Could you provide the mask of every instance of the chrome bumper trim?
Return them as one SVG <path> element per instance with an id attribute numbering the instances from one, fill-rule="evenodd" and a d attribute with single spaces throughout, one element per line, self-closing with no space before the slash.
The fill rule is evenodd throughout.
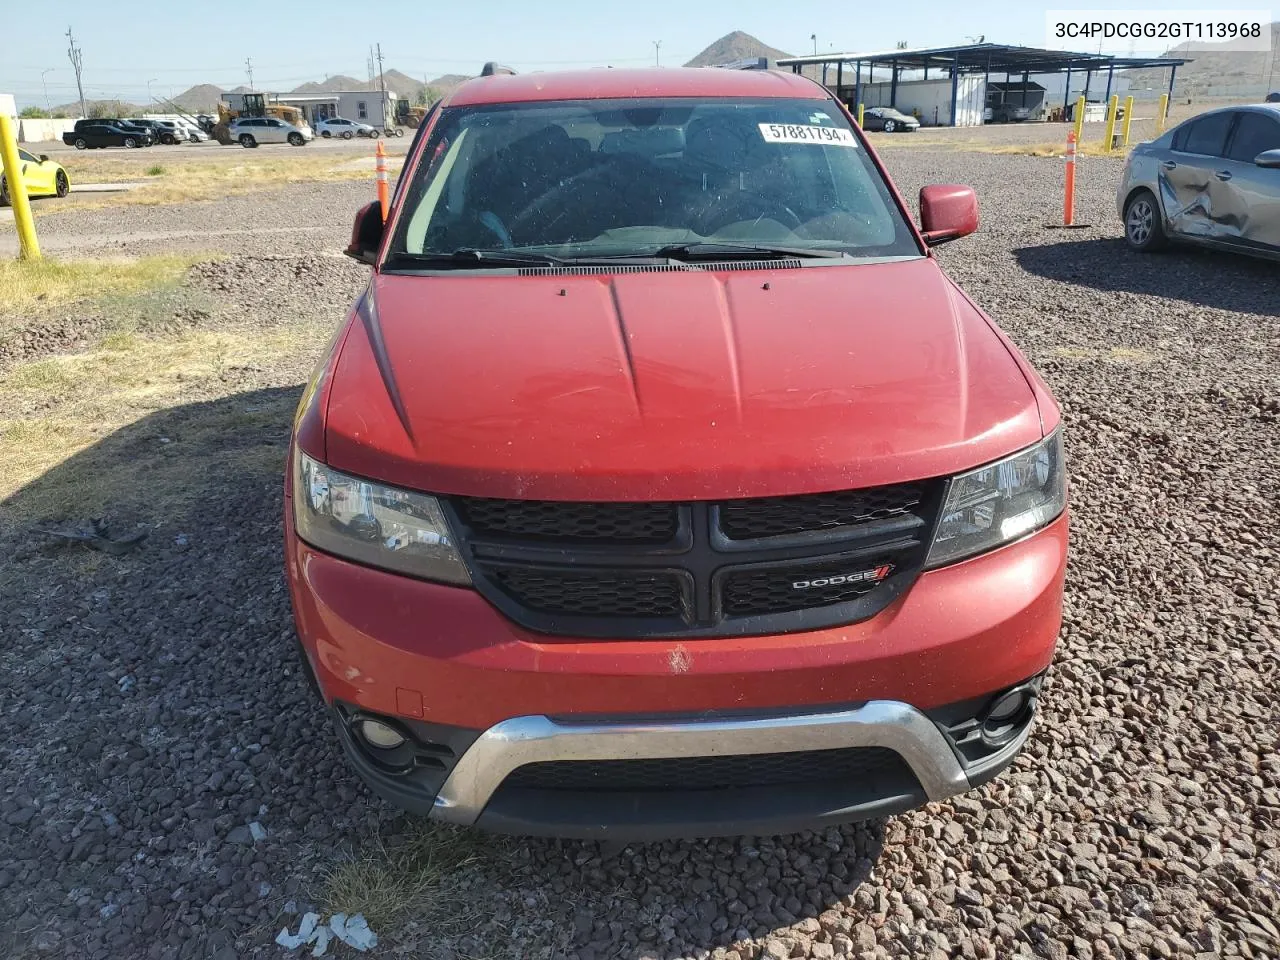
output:
<path id="1" fill-rule="evenodd" d="M 482 734 L 457 762 L 434 802 L 434 818 L 462 825 L 474 824 L 504 779 L 518 767 L 536 762 L 618 760 L 760 754 L 856 747 L 883 747 L 897 751 L 911 768 L 930 800 L 937 801 L 967 790 L 970 782 L 944 734 L 926 715 L 910 705 L 895 701 L 872 701 L 860 707 L 845 711 L 758 718 L 655 723 L 610 722 L 560 723 L 543 716 L 523 716 L 500 722 Z"/>

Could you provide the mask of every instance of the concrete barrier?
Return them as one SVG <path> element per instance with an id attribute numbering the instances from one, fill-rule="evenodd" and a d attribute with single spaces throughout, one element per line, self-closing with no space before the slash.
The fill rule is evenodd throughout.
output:
<path id="1" fill-rule="evenodd" d="M 45 141 L 61 141 L 63 133 L 73 130 L 76 121 L 72 119 L 19 119 L 18 124 L 18 141 L 22 143 L 37 143 Z"/>

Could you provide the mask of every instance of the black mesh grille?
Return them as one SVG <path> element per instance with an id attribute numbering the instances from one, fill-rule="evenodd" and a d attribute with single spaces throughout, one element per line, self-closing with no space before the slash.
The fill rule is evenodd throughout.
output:
<path id="1" fill-rule="evenodd" d="M 658 573 L 601 572 L 579 573 L 512 568 L 500 568 L 489 571 L 489 576 L 510 596 L 531 609 L 547 613 L 642 618 L 679 618 L 685 611 L 684 593 L 677 575 Z"/>
<path id="2" fill-rule="evenodd" d="M 740 571 L 731 573 L 726 579 L 723 592 L 724 613 L 731 616 L 746 616 L 800 610 L 846 602 L 868 594 L 876 588 L 892 568 L 889 562 L 846 561 L 785 569 Z"/>
<path id="3" fill-rule="evenodd" d="M 458 524 L 459 540 L 476 588 L 507 617 L 528 628 L 556 636 L 621 637 L 732 636 L 817 629 L 871 618 L 907 588 L 924 561 L 943 486 L 941 481 L 914 482 L 847 492 L 724 501 L 601 503 L 446 497 L 444 505 L 451 521 Z M 892 582 L 854 576 L 883 565 L 892 565 Z M 797 589 L 796 581 L 829 578 Z"/>
<path id="4" fill-rule="evenodd" d="M 909 768 L 896 752 L 887 748 L 865 747 L 781 753 L 684 758 L 592 761 L 559 761 L 531 764 L 517 769 L 504 782 L 503 787 L 572 791 L 667 791 L 729 789 L 852 780 L 878 775 L 911 776 Z"/>
<path id="5" fill-rule="evenodd" d="M 668 542 L 674 537 L 678 526 L 678 510 L 672 503 L 584 503 L 465 498 L 454 501 L 464 522 L 476 532 L 514 538 L 585 542 L 597 541 L 628 544 L 656 544 Z"/>
<path id="6" fill-rule="evenodd" d="M 924 486 L 919 484 L 904 484 L 862 490 L 787 497 L 746 499 L 726 502 L 720 505 L 721 528 L 729 539 L 742 540 L 816 531 L 842 526 L 849 526 L 906 515 L 921 503 L 926 493 Z"/>

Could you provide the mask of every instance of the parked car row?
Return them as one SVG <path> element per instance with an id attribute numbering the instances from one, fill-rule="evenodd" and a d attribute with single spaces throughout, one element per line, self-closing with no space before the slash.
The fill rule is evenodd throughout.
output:
<path id="1" fill-rule="evenodd" d="M 160 143 L 173 145 L 182 142 L 198 143 L 209 139 L 208 134 L 191 124 L 170 119 L 132 118 L 78 119 L 72 131 L 62 134 L 63 142 L 79 149 L 91 149 L 115 146 L 130 148 L 136 148 Z"/>

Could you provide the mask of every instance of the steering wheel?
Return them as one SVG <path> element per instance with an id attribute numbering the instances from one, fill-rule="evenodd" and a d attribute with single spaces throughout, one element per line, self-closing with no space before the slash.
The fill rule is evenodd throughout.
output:
<path id="1" fill-rule="evenodd" d="M 511 221 L 511 233 L 521 236 L 528 230 L 545 233 L 568 213 L 583 209 L 583 203 L 565 203 L 566 199 L 583 190 L 584 185 L 596 181 L 611 194 L 611 203 L 625 209 L 629 201 L 635 199 L 634 192 L 654 183 L 651 163 L 630 153 L 611 154 L 603 164 L 590 167 L 562 181 L 534 200 Z M 589 205 L 595 209 L 599 203 Z"/>
<path id="2" fill-rule="evenodd" d="M 731 194 L 717 198 L 699 216 L 700 226 L 699 233 L 709 237 L 728 224 L 747 220 L 772 219 L 794 231 L 803 224 L 802 218 L 779 198 L 736 191 Z"/>

